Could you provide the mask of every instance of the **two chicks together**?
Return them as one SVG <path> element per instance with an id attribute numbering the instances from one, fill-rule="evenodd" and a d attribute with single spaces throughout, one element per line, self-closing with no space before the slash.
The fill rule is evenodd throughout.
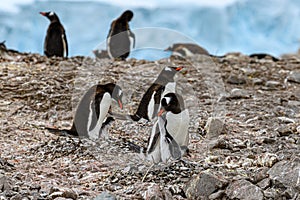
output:
<path id="1" fill-rule="evenodd" d="M 152 128 L 151 134 L 148 140 L 147 149 L 141 153 L 149 160 L 155 162 L 166 162 L 171 159 L 180 159 L 186 153 L 189 140 L 188 128 L 189 126 L 189 112 L 184 106 L 184 101 L 182 97 L 176 93 L 176 83 L 173 78 L 177 72 L 181 71 L 182 67 L 165 67 L 160 73 L 156 80 L 148 89 L 142 98 L 135 114 L 123 116 L 123 119 L 134 121 L 138 121 L 142 118 L 149 121 L 156 120 Z M 107 125 L 114 120 L 114 114 L 109 112 L 113 100 L 116 101 L 121 109 L 123 108 L 122 101 L 123 93 L 121 87 L 113 83 L 109 83 L 104 85 L 96 85 L 90 88 L 83 96 L 76 111 L 72 127 L 70 130 L 60 130 L 72 135 L 87 137 L 95 140 L 99 138 L 102 133 L 106 131 Z"/>
<path id="2" fill-rule="evenodd" d="M 134 33 L 130 30 L 128 22 L 133 18 L 133 11 L 127 10 L 118 18 L 112 22 L 107 39 L 107 52 L 110 58 L 115 58 L 119 59 L 124 60 L 129 56 L 131 45 L 132 42 L 133 49 L 135 46 L 135 37 Z M 46 17 L 50 20 L 50 24 L 47 30 L 47 33 L 44 42 L 44 54 L 48 57 L 57 56 L 64 57 L 68 57 L 68 44 L 66 35 L 65 30 L 58 17 L 55 12 L 40 12 L 40 14 Z M 133 42 L 129 39 L 132 38 Z"/>

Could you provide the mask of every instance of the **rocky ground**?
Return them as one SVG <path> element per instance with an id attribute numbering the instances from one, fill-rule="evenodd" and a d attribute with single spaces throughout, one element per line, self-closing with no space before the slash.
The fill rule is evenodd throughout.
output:
<path id="1" fill-rule="evenodd" d="M 0 108 L 1 112 L 0 119 L 0 199 L 172 199 L 289 199 L 300 200 L 300 55 L 285 55 L 277 62 L 268 57 L 260 59 L 236 53 L 232 53 L 220 58 L 203 56 L 187 58 L 172 57 L 154 62 L 139 60 L 118 61 L 114 62 L 108 59 L 96 59 L 77 57 L 67 59 L 57 58 L 50 59 L 36 54 L 13 53 L 2 53 L 0 67 Z M 179 85 L 178 89 L 185 99 L 191 115 L 190 132 L 190 155 L 178 161 L 156 164 L 143 160 L 142 156 L 130 150 L 132 143 L 145 147 L 151 128 L 151 123 L 142 122 L 116 121 L 112 123 L 109 134 L 96 142 L 85 139 L 80 140 L 50 133 L 45 127 L 70 128 L 76 106 L 82 95 L 90 86 L 97 83 L 116 82 L 124 89 L 124 110 L 118 109 L 117 105 L 112 106 L 114 111 L 120 113 L 132 113 L 137 107 L 140 98 L 162 68 L 167 65 L 184 66 L 185 70 L 177 78 Z"/>

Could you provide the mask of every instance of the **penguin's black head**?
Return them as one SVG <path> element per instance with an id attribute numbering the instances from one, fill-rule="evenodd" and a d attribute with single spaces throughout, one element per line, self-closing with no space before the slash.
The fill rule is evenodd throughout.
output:
<path id="1" fill-rule="evenodd" d="M 106 86 L 106 90 L 110 93 L 113 99 L 117 102 L 119 106 L 122 110 L 123 108 L 122 100 L 123 94 L 121 87 L 113 83 L 109 83 L 104 86 Z"/>
<path id="2" fill-rule="evenodd" d="M 161 103 L 161 107 L 162 107 L 158 114 L 158 116 L 161 116 L 165 111 L 168 112 L 170 111 L 171 112 L 175 114 L 177 114 L 181 112 L 181 111 L 184 107 L 184 103 L 183 99 L 180 95 L 173 93 L 168 93 L 162 98 Z"/>
<path id="3" fill-rule="evenodd" d="M 131 10 L 127 10 L 124 12 L 123 13 L 120 17 L 120 19 L 121 19 L 128 22 L 131 21 L 132 17 L 133 19 L 133 12 Z"/>
<path id="4" fill-rule="evenodd" d="M 174 80 L 174 77 L 177 72 L 182 71 L 180 70 L 184 68 L 182 67 L 174 67 L 168 66 L 164 68 L 161 72 L 158 78 L 158 81 L 161 82 L 166 82 Z"/>
<path id="5" fill-rule="evenodd" d="M 51 22 L 58 21 L 59 21 L 59 19 L 55 12 L 40 12 L 41 15 L 47 17 Z"/>

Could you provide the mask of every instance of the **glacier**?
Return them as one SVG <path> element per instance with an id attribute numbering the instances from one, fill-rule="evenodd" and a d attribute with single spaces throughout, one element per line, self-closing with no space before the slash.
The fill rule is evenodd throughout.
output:
<path id="1" fill-rule="evenodd" d="M 131 9 L 134 13 L 134 17 L 130 24 L 131 29 L 136 33 L 137 49 L 130 56 L 142 59 L 155 59 L 168 56 L 167 52 L 161 51 L 173 43 L 178 42 L 192 42 L 197 43 L 208 50 L 211 54 L 220 55 L 230 52 L 241 52 L 245 54 L 258 53 L 268 53 L 276 56 L 297 51 L 299 47 L 300 31 L 300 0 L 236 0 L 223 6 L 216 6 L 196 4 L 191 1 L 186 2 L 182 1 L 168 1 L 164 3 L 157 0 L 155 5 L 140 5 L 136 6 L 123 4 L 111 4 L 107 1 L 56 1 L 50 0 L 42 1 L 32 0 L 28 3 L 20 5 L 17 11 L 12 12 L 5 10 L 0 10 L 0 41 L 6 40 L 8 48 L 15 49 L 22 52 L 43 53 L 43 42 L 49 22 L 46 18 L 39 15 L 39 11 L 55 11 L 58 15 L 66 30 L 69 46 L 69 56 L 79 55 L 92 56 L 92 50 L 96 48 L 105 48 L 105 40 L 112 20 L 119 16 L 125 9 Z"/>

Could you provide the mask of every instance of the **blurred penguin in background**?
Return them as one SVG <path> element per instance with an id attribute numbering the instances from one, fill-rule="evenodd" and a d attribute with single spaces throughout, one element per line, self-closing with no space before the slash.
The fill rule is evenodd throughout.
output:
<path id="1" fill-rule="evenodd" d="M 50 20 L 50 24 L 47 30 L 47 32 L 44 43 L 44 54 L 48 57 L 56 56 L 61 57 L 67 57 L 68 55 L 68 45 L 65 30 L 58 17 L 55 12 L 40 12 L 40 14 L 46 17 Z"/>
<path id="2" fill-rule="evenodd" d="M 129 23 L 133 17 L 133 12 L 129 10 L 126 10 L 122 15 L 111 23 L 111 25 L 108 36 L 107 37 L 107 49 L 109 57 L 117 59 L 124 60 L 130 55 L 131 44 L 134 49 L 135 45 L 135 37 L 134 33 L 130 30 L 129 25 Z M 132 41 L 129 39 L 132 38 Z"/>

